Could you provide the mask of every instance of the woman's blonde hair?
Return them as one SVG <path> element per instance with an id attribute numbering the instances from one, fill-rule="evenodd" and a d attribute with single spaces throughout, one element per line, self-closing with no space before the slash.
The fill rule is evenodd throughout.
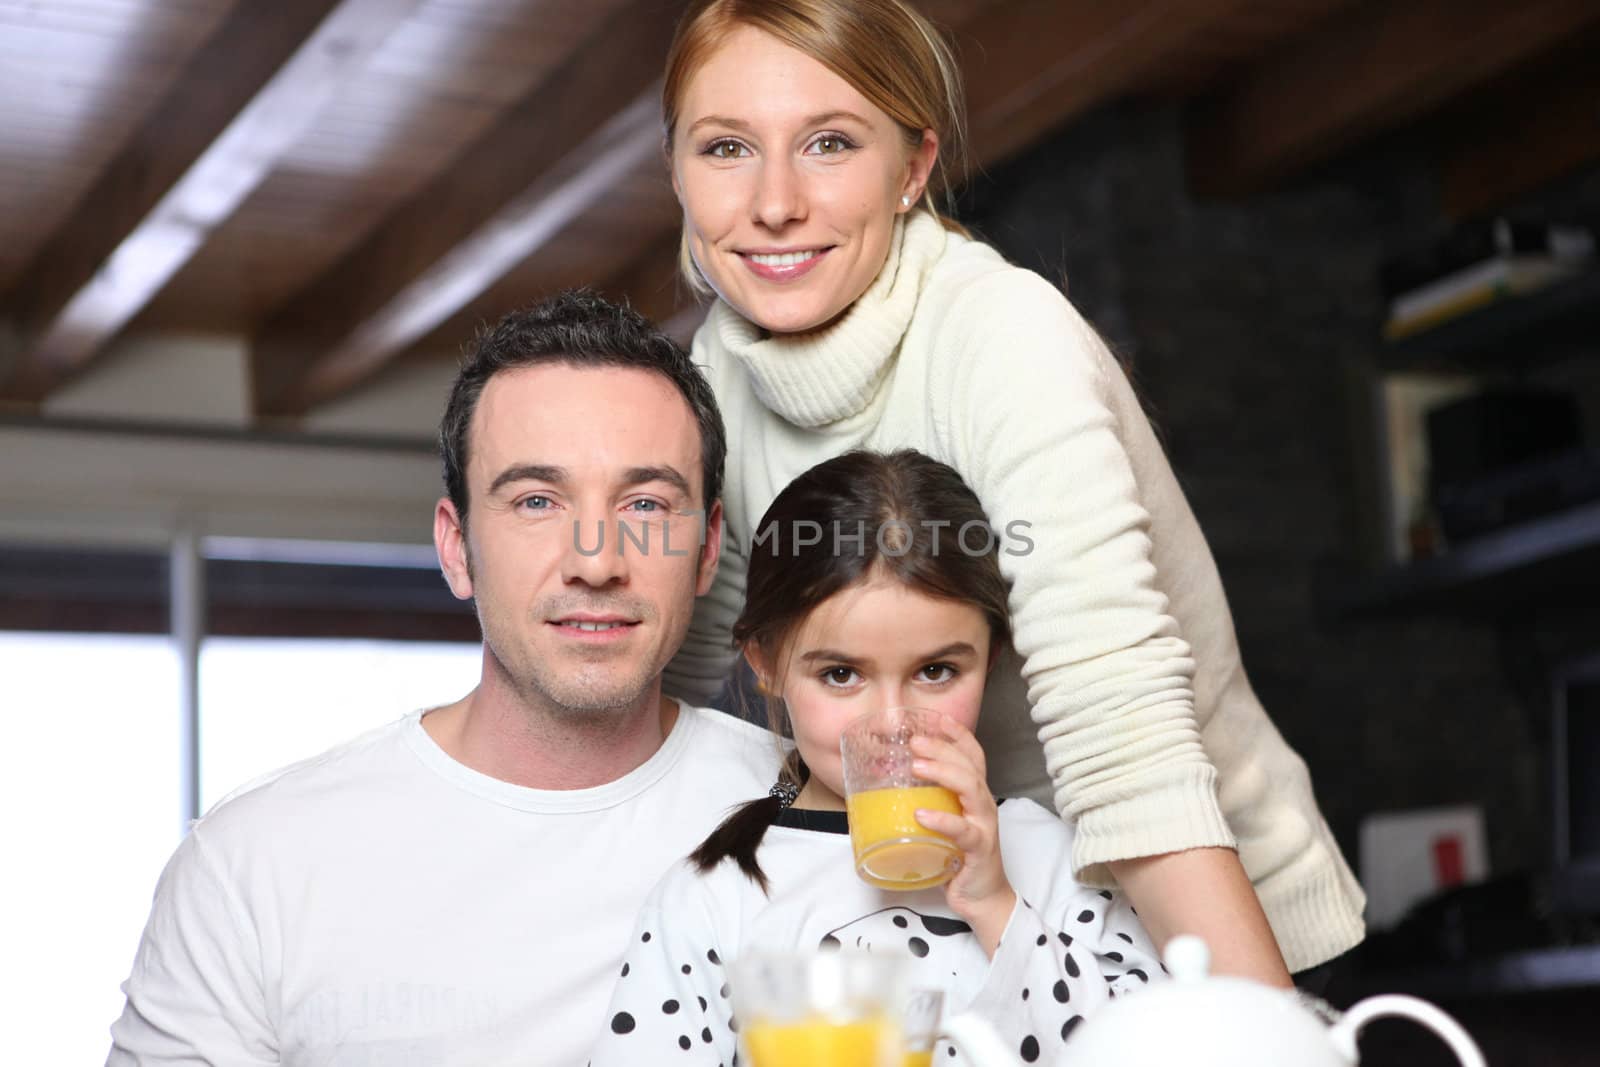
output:
<path id="1" fill-rule="evenodd" d="M 952 49 L 939 30 L 903 0 L 692 0 L 678 22 L 667 58 L 663 90 L 664 135 L 669 160 L 684 93 L 694 73 L 735 29 L 747 26 L 762 31 L 814 59 L 847 82 L 900 125 L 910 148 L 920 145 L 924 129 L 932 129 L 940 140 L 937 163 L 924 189 L 921 207 L 933 213 L 949 230 L 966 232 L 951 216 L 954 187 L 965 177 L 965 105 L 959 70 Z M 710 290 L 691 258 L 686 234 L 680 243 L 680 269 L 692 288 L 703 294 Z"/>

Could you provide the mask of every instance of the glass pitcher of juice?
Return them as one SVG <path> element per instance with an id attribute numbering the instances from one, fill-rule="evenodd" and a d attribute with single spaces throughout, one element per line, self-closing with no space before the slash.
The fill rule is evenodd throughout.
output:
<path id="1" fill-rule="evenodd" d="M 902 1067 L 903 1041 L 898 1007 L 903 999 L 903 962 L 893 956 L 846 952 L 808 954 L 752 954 L 730 963 L 730 983 L 744 1056 L 752 1067 Z"/>
<path id="2" fill-rule="evenodd" d="M 934 1049 L 940 1035 L 944 996 L 942 991 L 934 989 L 918 989 L 910 992 L 901 1014 L 903 1048 L 901 1067 L 932 1067 Z"/>
<path id="3" fill-rule="evenodd" d="M 752 1067 L 927 1067 L 936 1041 L 946 1040 L 976 1067 L 1021 1067 L 986 1021 L 973 1013 L 944 1018 L 942 991 L 907 989 L 908 958 L 903 955 L 836 950 L 818 952 L 750 952 L 728 963 L 730 990 L 741 1043 L 741 1061 Z"/>

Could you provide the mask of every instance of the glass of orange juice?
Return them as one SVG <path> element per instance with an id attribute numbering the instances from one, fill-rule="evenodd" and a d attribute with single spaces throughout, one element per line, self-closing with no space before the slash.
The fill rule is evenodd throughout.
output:
<path id="1" fill-rule="evenodd" d="M 942 991 L 933 989 L 919 989 L 911 992 L 902 1013 L 903 1054 L 901 1067 L 931 1067 L 934 1049 L 939 1038 L 944 996 Z"/>
<path id="2" fill-rule="evenodd" d="M 914 816 L 918 808 L 960 813 L 963 809 L 954 793 L 912 774 L 911 739 L 916 736 L 942 736 L 937 713 L 922 708 L 894 707 L 866 714 L 846 725 L 840 740 L 849 827 L 857 872 L 867 883 L 889 889 L 914 890 L 939 885 L 949 880 L 961 867 L 961 852 L 948 838 L 921 825 Z"/>
<path id="3" fill-rule="evenodd" d="M 751 953 L 729 963 L 730 984 L 745 1060 L 753 1067 L 905 1067 L 901 1012 L 904 994 L 903 961 L 889 955 L 835 951 L 815 953 Z"/>

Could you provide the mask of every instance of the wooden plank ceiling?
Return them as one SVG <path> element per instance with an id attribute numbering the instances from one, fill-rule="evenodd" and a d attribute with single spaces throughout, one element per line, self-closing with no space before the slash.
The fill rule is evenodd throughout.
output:
<path id="1" fill-rule="evenodd" d="M 256 412 L 263 418 L 294 417 L 355 387 L 396 359 L 451 357 L 476 324 L 566 285 L 597 284 L 687 336 L 699 312 L 675 280 L 677 210 L 659 153 L 657 85 L 676 0 L 0 0 L 0 404 L 29 409 L 86 369 L 121 333 L 204 331 L 249 339 Z M 1291 179 L 1387 130 L 1424 123 L 1507 85 L 1533 100 L 1556 83 L 1566 107 L 1534 131 L 1503 106 L 1496 138 L 1544 138 L 1514 173 L 1497 152 L 1439 119 L 1446 203 L 1474 211 L 1600 154 L 1591 119 L 1600 89 L 1584 56 L 1600 24 L 1594 0 L 973 0 L 923 0 L 922 8 L 954 32 L 968 85 L 975 163 L 991 169 L 1098 105 L 1135 95 L 1185 100 L 1190 183 L 1199 194 L 1249 195 Z"/>

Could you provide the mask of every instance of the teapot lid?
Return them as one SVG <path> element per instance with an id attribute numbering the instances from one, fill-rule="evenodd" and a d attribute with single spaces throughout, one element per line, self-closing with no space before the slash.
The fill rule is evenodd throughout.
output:
<path id="1" fill-rule="evenodd" d="M 1163 956 L 1164 967 L 1174 980 L 1181 983 L 1202 981 L 1208 977 L 1211 957 L 1209 947 L 1202 938 L 1192 935 L 1179 935 L 1170 940 Z"/>

